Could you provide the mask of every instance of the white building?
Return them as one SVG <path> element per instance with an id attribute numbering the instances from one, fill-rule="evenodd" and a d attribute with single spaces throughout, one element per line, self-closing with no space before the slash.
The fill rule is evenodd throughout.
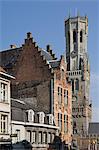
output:
<path id="1" fill-rule="evenodd" d="M 0 68 L 0 150 L 5 149 L 5 147 L 9 147 L 9 146 L 11 143 L 10 135 L 11 133 L 11 119 L 10 115 L 11 113 L 10 109 L 11 111 L 10 106 L 11 106 L 10 103 L 10 79 L 15 78 L 7 74 L 5 70 L 1 67 Z"/>
<path id="2" fill-rule="evenodd" d="M 25 101 L 26 102 L 16 99 L 12 99 L 11 102 L 12 115 L 11 116 L 11 125 L 12 131 L 11 129 L 12 139 L 13 149 L 23 149 L 23 147 L 27 148 L 28 150 L 33 148 L 35 150 L 39 149 L 42 150 L 47 150 L 49 146 L 50 143 L 53 143 L 55 137 L 58 136 L 59 128 L 58 126 L 57 128 L 54 122 L 54 118 L 52 114 L 46 114 L 43 112 L 38 112 L 33 110 L 33 106 L 29 104 L 29 103 Z"/>

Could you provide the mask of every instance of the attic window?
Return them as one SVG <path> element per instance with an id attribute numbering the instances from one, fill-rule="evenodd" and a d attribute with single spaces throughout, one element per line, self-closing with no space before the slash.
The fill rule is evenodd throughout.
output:
<path id="1" fill-rule="evenodd" d="M 44 119 L 45 115 L 44 112 L 38 112 L 39 117 L 38 115 L 39 118 L 39 122 L 40 124 L 44 124 Z"/>
<path id="2" fill-rule="evenodd" d="M 31 109 L 27 111 L 28 113 L 28 121 L 30 122 L 34 122 L 34 111 Z"/>
<path id="3" fill-rule="evenodd" d="M 48 114 L 47 117 L 48 115 L 48 120 L 50 125 L 53 125 L 54 119 L 54 118 L 53 114 Z"/>

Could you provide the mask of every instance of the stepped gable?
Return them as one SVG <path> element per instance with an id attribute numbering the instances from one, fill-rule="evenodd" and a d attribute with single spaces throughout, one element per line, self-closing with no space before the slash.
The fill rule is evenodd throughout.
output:
<path id="1" fill-rule="evenodd" d="M 29 44 L 30 43 L 34 44 L 34 46 L 38 51 L 38 53 L 39 51 L 42 58 L 48 66 L 50 70 L 51 67 L 48 62 L 50 60 L 56 59 L 55 56 L 56 55 L 52 53 L 52 50 L 48 51 L 48 48 L 47 51 L 43 49 L 38 47 L 38 46 L 32 37 L 32 35 L 29 31 L 27 34 L 27 39 L 25 39 L 25 44 L 21 45 L 23 46 L 18 48 L 12 45 L 11 44 L 11 48 L 0 52 L 0 56 L 1 60 L 0 61 L 0 65 L 11 74 L 13 74 L 13 70 L 12 72 L 14 66 L 17 62 L 19 58 L 19 57 L 23 51 L 24 47 L 27 43 L 28 46 Z"/>

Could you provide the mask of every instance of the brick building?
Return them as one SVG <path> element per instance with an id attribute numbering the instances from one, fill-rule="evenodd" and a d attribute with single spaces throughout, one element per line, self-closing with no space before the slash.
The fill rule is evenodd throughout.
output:
<path id="1" fill-rule="evenodd" d="M 72 128 L 71 122 L 72 114 L 71 92 L 71 87 L 70 83 L 67 82 L 66 77 L 66 64 L 65 59 L 63 56 L 59 59 L 61 60 L 56 59 L 49 45 L 47 46 L 47 50 L 44 50 L 38 47 L 36 43 L 32 37 L 31 33 L 27 33 L 27 38 L 25 39 L 25 43 L 19 48 L 14 47 L 16 46 L 11 45 L 11 49 L 10 49 L 0 52 L 1 61 L 0 63 L 10 74 L 14 75 L 16 79 L 12 81 L 12 98 L 19 99 L 23 101 L 28 102 L 28 104 L 33 106 L 33 110 L 38 111 L 43 111 L 44 113 L 53 114 L 55 118 L 55 124 L 60 127 L 60 130 L 62 139 L 69 143 L 71 142 Z"/>

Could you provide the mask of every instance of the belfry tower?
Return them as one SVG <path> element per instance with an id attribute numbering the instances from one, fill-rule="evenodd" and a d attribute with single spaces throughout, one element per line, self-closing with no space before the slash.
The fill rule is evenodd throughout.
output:
<path id="1" fill-rule="evenodd" d="M 76 16 L 78 17 L 69 17 L 65 22 L 65 28 L 66 46 L 66 52 L 67 70 L 67 77 L 70 82 L 71 80 L 72 88 L 72 107 L 73 125 L 73 134 L 81 135 L 82 134 L 87 134 L 88 129 L 88 125 L 91 120 L 91 114 L 92 108 L 91 103 L 89 97 L 90 79 L 90 67 L 89 63 L 87 47 L 88 31 L 88 18 L 86 17 L 82 17 Z"/>

